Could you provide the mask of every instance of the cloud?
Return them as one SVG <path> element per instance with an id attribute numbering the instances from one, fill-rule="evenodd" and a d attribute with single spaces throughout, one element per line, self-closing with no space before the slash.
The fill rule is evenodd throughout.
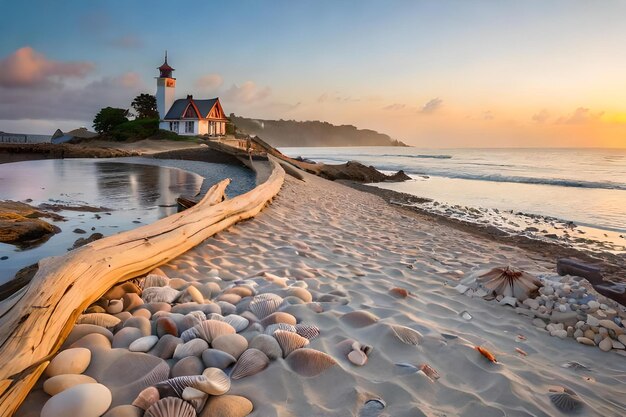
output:
<path id="1" fill-rule="evenodd" d="M 545 109 L 542 109 L 542 110 L 532 116 L 532 120 L 537 123 L 543 124 L 543 123 L 547 122 L 550 116 L 549 112 Z"/>
<path id="2" fill-rule="evenodd" d="M 398 111 L 402 110 L 406 108 L 406 106 L 405 104 L 395 103 L 382 108 L 385 110 L 394 111 Z"/>
<path id="3" fill-rule="evenodd" d="M 593 113 L 589 108 L 579 107 L 573 113 L 569 115 L 564 117 L 560 117 L 556 122 L 558 124 L 569 124 L 573 125 L 584 124 L 600 119 L 604 112 Z"/>
<path id="4" fill-rule="evenodd" d="M 127 73 L 114 77 L 106 77 L 92 82 L 80 87 L 69 87 L 61 85 L 53 90 L 47 90 L 42 94 L 41 89 L 25 88 L 20 89 L 0 87 L 0 119 L 9 120 L 34 119 L 55 120 L 81 120 L 90 124 L 95 114 L 102 108 L 107 106 L 129 108 L 133 98 L 141 92 L 145 92 L 145 86 L 136 73 Z"/>
<path id="5" fill-rule="evenodd" d="M 420 113 L 429 114 L 431 114 L 438 110 L 442 105 L 443 101 L 439 98 L 433 98 L 423 105 L 420 111 Z"/>
<path id="6" fill-rule="evenodd" d="M 48 59 L 42 54 L 27 46 L 17 50 L 12 54 L 0 60 L 0 87 L 11 88 L 20 88 L 49 87 L 54 85 L 67 78 L 83 78 L 94 69 L 94 64 L 87 62 L 61 62 Z"/>
<path id="7" fill-rule="evenodd" d="M 484 111 L 482 115 L 483 119 L 489 121 L 494 120 L 495 117 L 492 111 L 490 110 L 486 110 L 488 111 Z"/>
<path id="8" fill-rule="evenodd" d="M 126 35 L 114 39 L 110 41 L 110 45 L 118 48 L 127 49 L 135 49 L 143 47 L 143 41 L 138 37 L 134 35 Z"/>
<path id="9" fill-rule="evenodd" d="M 251 104 L 257 102 L 262 101 L 271 95 L 271 90 L 269 87 L 259 88 L 253 81 L 246 81 L 240 86 L 233 84 L 224 94 L 225 99 L 234 102 L 246 104 Z"/>
<path id="10" fill-rule="evenodd" d="M 223 83 L 223 79 L 221 75 L 217 74 L 207 74 L 197 79 L 195 83 L 196 88 L 204 91 L 211 92 L 216 91 L 220 87 L 221 87 Z"/>
<path id="11" fill-rule="evenodd" d="M 317 102 L 321 103 L 332 102 L 336 103 L 347 102 L 358 102 L 362 100 L 359 98 L 353 98 L 350 96 L 343 96 L 338 93 L 340 92 L 328 93 L 325 92 L 317 98 Z"/>

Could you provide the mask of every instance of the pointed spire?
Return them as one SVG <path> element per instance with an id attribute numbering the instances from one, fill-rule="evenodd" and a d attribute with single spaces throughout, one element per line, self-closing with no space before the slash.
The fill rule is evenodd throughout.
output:
<path id="1" fill-rule="evenodd" d="M 165 64 L 167 64 L 167 50 L 165 50 Z"/>
<path id="2" fill-rule="evenodd" d="M 158 68 L 160 71 L 160 78 L 172 78 L 172 73 L 174 70 L 174 68 L 170 67 L 167 61 L 167 50 L 165 50 L 165 60 L 163 64 L 159 67 Z"/>

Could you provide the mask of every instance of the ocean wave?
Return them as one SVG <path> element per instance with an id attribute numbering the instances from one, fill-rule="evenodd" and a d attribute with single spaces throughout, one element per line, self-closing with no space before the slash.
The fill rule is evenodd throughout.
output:
<path id="1" fill-rule="evenodd" d="M 612 182 L 608 181 L 604 182 L 594 181 L 572 180 L 566 179 L 511 176 L 496 174 L 470 174 L 464 173 L 417 171 L 405 170 L 408 174 L 419 175 L 425 175 L 452 178 L 484 181 L 528 184 L 557 186 L 579 188 L 619 190 L 626 190 L 626 184 Z"/>
<path id="2" fill-rule="evenodd" d="M 443 154 L 442 155 L 420 154 L 416 155 L 396 154 L 385 154 L 379 156 L 388 157 L 402 157 L 407 158 L 428 159 L 452 159 L 452 156 Z"/>

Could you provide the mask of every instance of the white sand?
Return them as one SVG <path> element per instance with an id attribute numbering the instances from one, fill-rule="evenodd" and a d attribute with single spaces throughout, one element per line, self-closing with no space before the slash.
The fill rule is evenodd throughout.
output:
<path id="1" fill-rule="evenodd" d="M 234 382 L 230 393 L 245 395 L 255 404 L 254 416 L 340 416 L 359 415 L 359 410 L 366 398 L 381 397 L 388 405 L 381 415 L 398 416 L 561 416 L 547 396 L 550 386 L 559 385 L 573 389 L 588 404 L 582 415 L 626 416 L 626 358 L 577 344 L 570 339 L 560 340 L 532 326 L 530 319 L 519 315 L 510 309 L 460 295 L 449 286 L 462 273 L 508 264 L 530 271 L 543 272 L 553 269 L 553 264 L 517 248 L 487 241 L 389 206 L 379 198 L 307 174 L 305 183 L 289 177 L 276 201 L 256 218 L 222 233 L 162 268 L 171 277 L 201 280 L 211 268 L 220 269 L 220 276 L 246 278 L 266 272 L 288 277 L 305 279 L 315 298 L 336 290 L 345 293 L 349 304 L 325 303 L 325 312 L 317 314 L 307 308 L 294 308 L 292 313 L 305 322 L 318 324 L 323 334 L 311 342 L 311 347 L 327 352 L 339 360 L 341 366 L 314 378 L 303 378 L 292 372 L 282 360 L 275 361 L 262 373 Z M 390 336 L 387 328 L 380 323 L 360 329 L 351 328 L 338 319 L 343 312 L 366 309 L 380 317 L 382 322 L 406 325 L 423 333 L 427 339 L 417 347 L 402 344 Z M 335 352 L 334 344 L 348 337 L 373 346 L 373 351 L 365 367 L 356 367 Z M 401 362 L 430 364 L 442 377 L 433 383 L 421 373 L 412 373 L 395 365 Z M 500 364 L 490 364 L 469 345 L 484 345 L 497 356 Z M 409 289 L 414 295 L 404 300 L 391 297 L 387 292 L 395 285 Z M 592 368 L 590 372 L 570 370 L 560 366 L 567 361 L 577 361 Z M 469 323 L 458 315 L 464 309 L 474 317 Z M 524 358 L 515 351 L 517 346 L 529 354 Z M 527 340 L 519 341 L 518 334 L 526 336 Z"/>

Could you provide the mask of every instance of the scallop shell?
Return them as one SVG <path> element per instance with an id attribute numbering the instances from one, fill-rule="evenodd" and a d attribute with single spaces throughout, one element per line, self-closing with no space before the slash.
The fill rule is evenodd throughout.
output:
<path id="1" fill-rule="evenodd" d="M 144 417 L 196 417 L 197 414 L 193 406 L 187 402 L 181 399 L 173 397 L 168 397 L 160 400 L 149 408 L 144 415 Z"/>
<path id="2" fill-rule="evenodd" d="M 272 324 L 283 323 L 293 325 L 295 326 L 297 322 L 296 318 L 292 315 L 288 313 L 283 312 L 275 312 L 264 318 L 260 323 L 265 327 L 266 327 Z"/>
<path id="3" fill-rule="evenodd" d="M 263 334 L 259 334 L 254 337 L 249 344 L 249 348 L 254 348 L 259 350 L 266 354 L 269 359 L 272 360 L 283 357 L 283 353 L 281 348 L 277 340 L 273 337 L 269 335 Z"/>
<path id="4" fill-rule="evenodd" d="M 496 295 L 511 296 L 516 297 L 519 301 L 523 301 L 533 294 L 537 293 L 538 289 L 544 285 L 534 276 L 523 271 L 508 267 L 502 267 L 494 268 L 486 273 L 478 277 L 477 281 L 484 286 L 484 288 Z"/>
<path id="5" fill-rule="evenodd" d="M 169 278 L 165 276 L 154 274 L 148 274 L 143 280 L 140 286 L 144 289 L 152 287 L 163 287 L 167 286 L 169 282 Z"/>
<path id="6" fill-rule="evenodd" d="M 181 359 L 190 356 L 201 356 L 203 351 L 209 348 L 208 344 L 205 340 L 196 338 L 198 339 L 193 339 L 181 345 L 176 346 L 173 356 L 174 359 Z"/>
<path id="7" fill-rule="evenodd" d="M 206 342 L 211 343 L 213 339 L 226 334 L 235 334 L 236 332 L 234 328 L 230 324 L 215 320 L 205 320 L 205 321 L 182 333 L 181 338 L 184 342 L 196 338 L 203 338 Z"/>
<path id="8" fill-rule="evenodd" d="M 263 294 L 258 295 L 253 298 L 249 305 L 249 309 L 261 320 L 265 318 L 271 314 L 277 311 L 281 304 L 283 300 L 280 296 L 273 294 L 267 293 L 269 294 Z M 274 296 L 268 298 L 268 295 Z"/>
<path id="9" fill-rule="evenodd" d="M 191 328 L 201 323 L 207 319 L 207 316 L 201 311 L 194 311 L 185 315 L 183 319 L 183 323 L 187 329 Z"/>
<path id="10" fill-rule="evenodd" d="M 183 390 L 182 398 L 193 406 L 197 413 L 201 412 L 205 405 L 209 396 L 209 395 L 203 392 L 192 387 L 188 387 Z"/>
<path id="11" fill-rule="evenodd" d="M 121 321 L 120 319 L 112 315 L 104 313 L 92 313 L 88 314 L 82 314 L 77 320 L 76 324 L 89 324 L 96 325 L 102 327 L 108 328 L 112 328 L 119 324 Z"/>
<path id="12" fill-rule="evenodd" d="M 265 328 L 264 333 L 268 335 L 273 335 L 274 332 L 278 330 L 282 330 L 290 332 L 296 333 L 296 329 L 295 326 L 283 323 L 277 323 L 268 326 Z"/>
<path id="13" fill-rule="evenodd" d="M 238 333 L 244 330 L 248 327 L 249 323 L 249 320 L 239 315 L 233 314 L 223 317 L 223 321 L 231 325 L 235 330 Z"/>
<path id="14" fill-rule="evenodd" d="M 308 340 L 312 340 L 320 335 L 320 330 L 317 326 L 306 324 L 301 323 L 295 325 L 296 333 L 303 337 L 307 338 Z"/>
<path id="15" fill-rule="evenodd" d="M 238 334 L 229 334 L 220 336 L 214 339 L 212 343 L 212 348 L 220 350 L 229 354 L 236 358 L 238 358 L 248 347 L 248 342 L 246 338 Z"/>
<path id="16" fill-rule="evenodd" d="M 267 367 L 269 363 L 269 358 L 260 350 L 252 348 L 247 350 L 242 354 L 232 370 L 231 375 L 231 379 L 237 380 L 258 373 Z"/>
<path id="17" fill-rule="evenodd" d="M 427 364 L 422 364 L 419 369 L 427 376 L 432 380 L 435 381 L 440 378 L 440 376 L 436 370 L 429 365 Z"/>
<path id="18" fill-rule="evenodd" d="M 220 395 L 224 394 L 230 390 L 231 384 L 230 378 L 219 368 L 208 368 L 204 370 L 202 375 L 206 377 L 209 382 L 210 383 L 206 385 L 206 389 L 202 390 L 204 392 L 211 395 Z"/>
<path id="19" fill-rule="evenodd" d="M 159 391 L 154 387 L 149 387 L 141 391 L 132 403 L 132 405 L 140 408 L 146 410 L 154 404 L 160 400 Z"/>
<path id="20" fill-rule="evenodd" d="M 584 407 L 584 403 L 572 390 L 568 390 L 565 392 L 549 394 L 550 399 L 557 409 L 566 414 L 571 413 L 576 413 Z"/>
<path id="21" fill-rule="evenodd" d="M 418 345 L 421 341 L 423 337 L 421 333 L 408 327 L 399 325 L 391 325 L 393 332 L 397 338 L 401 341 L 406 344 L 413 345 Z"/>
<path id="22" fill-rule="evenodd" d="M 285 357 L 295 350 L 303 347 L 309 344 L 309 340 L 295 333 L 283 330 L 278 330 L 273 333 L 274 337 L 278 342 L 283 352 L 283 357 Z"/>
<path id="23" fill-rule="evenodd" d="M 302 348 L 294 351 L 286 358 L 286 362 L 288 363 L 292 370 L 302 376 L 309 377 L 316 376 L 338 363 L 331 356 L 323 352 L 307 348 Z"/>
<path id="24" fill-rule="evenodd" d="M 355 311 L 344 314 L 341 318 L 341 320 L 350 326 L 358 328 L 365 327 L 375 323 L 380 319 L 369 311 Z"/>
<path id="25" fill-rule="evenodd" d="M 145 289 L 142 293 L 141 297 L 145 303 L 158 302 L 162 302 L 171 303 L 179 296 L 179 291 L 174 289 L 170 287 L 151 287 Z"/>
<path id="26" fill-rule="evenodd" d="M 208 394 L 212 392 L 219 392 L 223 385 L 223 381 L 218 381 L 216 387 L 215 383 L 210 381 L 205 375 L 195 375 L 193 376 L 184 376 L 172 378 L 155 384 L 155 386 L 158 390 L 161 397 L 174 396 L 182 398 L 182 394 L 185 388 L 192 387 Z"/>
<path id="27" fill-rule="evenodd" d="M 487 359 L 491 362 L 493 363 L 497 363 L 497 359 L 496 358 L 490 351 L 485 348 L 481 346 L 475 346 L 475 349 L 479 352 Z"/>
<path id="28" fill-rule="evenodd" d="M 222 369 L 225 369 L 232 364 L 236 362 L 236 358 L 229 354 L 220 350 L 216 349 L 206 349 L 202 354 L 202 361 L 206 367 L 214 367 Z"/>

